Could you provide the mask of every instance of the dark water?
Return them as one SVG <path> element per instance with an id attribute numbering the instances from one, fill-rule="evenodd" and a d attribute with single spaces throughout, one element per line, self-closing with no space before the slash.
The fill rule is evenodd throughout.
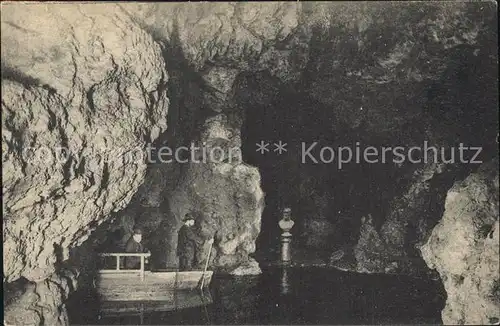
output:
<path id="1" fill-rule="evenodd" d="M 105 317 L 97 319 L 97 308 L 84 310 L 80 299 L 77 309 L 70 307 L 70 316 L 73 324 L 85 323 L 106 325 L 119 324 L 177 325 L 182 324 L 406 324 L 441 324 L 440 314 L 445 302 L 444 292 L 440 281 L 388 275 L 363 275 L 322 268 L 272 268 L 264 271 L 262 275 L 255 277 L 215 277 L 210 290 L 213 302 L 205 306 L 174 311 L 145 313 L 141 316 L 123 315 L 119 317 Z"/>

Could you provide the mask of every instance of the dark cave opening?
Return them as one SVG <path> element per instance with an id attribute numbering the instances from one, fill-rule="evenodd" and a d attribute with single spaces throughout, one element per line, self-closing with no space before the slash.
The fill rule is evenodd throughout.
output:
<path id="1" fill-rule="evenodd" d="M 283 87 L 275 87 L 273 97 L 265 104 L 253 103 L 245 108 L 246 115 L 242 129 L 242 148 L 244 160 L 250 164 L 258 167 L 262 177 L 262 186 L 266 196 L 266 205 L 262 218 L 262 229 L 258 242 L 258 249 L 278 248 L 280 231 L 277 225 L 284 207 L 291 207 L 293 216 L 298 222 L 294 227 L 295 241 L 299 247 L 306 246 L 312 234 L 307 234 L 305 222 L 310 218 L 321 219 L 331 222 L 336 230 L 326 237 L 323 242 L 315 246 L 316 250 L 332 251 L 336 248 L 354 244 L 357 239 L 361 216 L 370 213 L 382 220 L 389 200 L 405 185 L 406 180 L 394 182 L 406 169 L 399 169 L 389 164 L 345 163 L 340 167 L 334 162 L 330 164 L 320 162 L 302 161 L 302 154 L 305 148 L 316 142 L 318 148 L 326 146 L 336 147 L 349 146 L 354 149 L 356 142 L 365 142 L 363 146 L 371 146 L 383 144 L 384 140 L 371 137 L 360 129 L 350 130 L 336 119 L 334 110 L 317 101 L 306 93 Z M 269 143 L 269 152 L 257 152 L 257 145 L 262 141 Z M 275 151 L 279 141 L 287 144 L 287 151 L 281 154 Z M 313 196 L 324 205 L 323 211 L 319 212 Z M 314 151 L 314 157 L 319 158 L 318 151 Z"/>
<path id="2" fill-rule="evenodd" d="M 378 231 L 394 208 L 391 202 L 408 190 L 416 173 L 424 166 L 406 161 L 402 164 L 384 163 L 350 162 L 342 165 L 307 162 L 302 162 L 304 149 L 314 142 L 318 142 L 317 149 L 327 145 L 336 148 L 346 146 L 352 149 L 359 145 L 362 150 L 368 147 L 418 146 L 427 142 L 441 145 L 442 159 L 459 158 L 452 155 L 460 145 L 481 147 L 482 150 L 475 160 L 483 162 L 496 157 L 498 115 L 496 111 L 498 100 L 494 97 L 497 73 L 489 68 L 494 62 L 494 55 L 488 51 L 476 51 L 471 47 L 463 46 L 449 51 L 450 63 L 438 81 L 417 86 L 418 91 L 410 98 L 396 98 L 389 86 L 374 92 L 360 85 L 337 85 L 338 103 L 349 102 L 349 108 L 358 117 L 350 121 L 343 118 L 334 106 L 326 104 L 311 94 L 307 68 L 300 82 L 294 85 L 285 85 L 275 78 L 265 73 L 242 76 L 236 90 L 239 103 L 244 109 L 245 115 L 242 131 L 242 148 L 244 161 L 259 168 L 266 204 L 262 217 L 262 230 L 257 242 L 257 253 L 279 248 L 279 229 L 277 225 L 284 207 L 291 207 L 296 223 L 293 230 L 295 247 L 310 247 L 319 250 L 332 251 L 339 248 L 352 246 L 357 242 L 362 217 L 370 214 Z M 431 230 L 442 217 L 446 192 L 456 180 L 461 180 L 477 169 L 478 164 L 454 163 L 446 173 L 435 176 L 430 182 L 431 192 L 416 204 L 415 214 L 425 214 L 424 229 Z M 375 131 L 377 121 L 372 120 L 374 116 L 362 111 L 383 110 L 385 101 L 397 111 L 409 110 L 407 121 L 399 122 L 387 130 Z M 428 231 L 418 230 L 421 217 L 415 216 L 409 218 L 404 242 L 407 253 L 414 257 L 421 257 L 415 245 L 424 241 Z M 309 219 L 326 221 L 331 230 L 319 243 L 311 243 L 310 238 L 319 235 L 307 231 Z M 280 141 L 287 144 L 286 152 L 279 154 L 276 147 Z M 466 151 L 463 156 L 467 162 L 475 155 L 474 151 Z M 267 144 L 269 151 L 258 152 L 260 142 Z M 311 151 L 317 159 L 319 151 Z"/>

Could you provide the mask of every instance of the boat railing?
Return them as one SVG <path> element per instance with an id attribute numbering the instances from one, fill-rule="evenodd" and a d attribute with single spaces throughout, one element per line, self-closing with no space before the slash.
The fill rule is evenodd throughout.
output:
<path id="1" fill-rule="evenodd" d="M 128 273 L 135 273 L 139 272 L 141 280 L 144 280 L 145 270 L 145 259 L 150 257 L 152 253 L 100 253 L 99 256 L 102 257 L 116 257 L 116 267 L 113 269 L 99 269 L 99 273 L 105 274 Z M 140 257 L 140 269 L 120 269 L 120 257 Z"/>

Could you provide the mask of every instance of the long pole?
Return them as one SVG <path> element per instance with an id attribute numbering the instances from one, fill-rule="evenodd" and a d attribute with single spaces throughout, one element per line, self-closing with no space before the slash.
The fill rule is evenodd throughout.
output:
<path id="1" fill-rule="evenodd" d="M 210 245 L 209 251 L 206 262 L 204 270 L 202 276 L 201 285 L 200 283 L 200 288 L 202 291 L 204 284 L 205 274 L 207 270 L 210 257 L 213 244 L 213 240 Z"/>

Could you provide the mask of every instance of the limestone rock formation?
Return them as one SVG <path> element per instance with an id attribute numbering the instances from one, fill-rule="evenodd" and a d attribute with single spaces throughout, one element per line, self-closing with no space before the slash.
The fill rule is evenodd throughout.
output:
<path id="1" fill-rule="evenodd" d="M 259 283 L 259 277 L 246 277 L 244 278 L 235 276 L 230 279 L 225 280 L 220 284 L 221 302 L 220 309 L 221 313 L 231 316 L 235 323 L 239 323 L 243 324 L 248 323 L 251 317 L 260 314 L 256 304 L 261 300 L 261 293 L 256 289 Z"/>
<path id="2" fill-rule="evenodd" d="M 5 308 L 5 312 L 4 325 L 65 325 L 69 324 L 67 317 L 65 303 L 71 293 L 76 290 L 78 273 L 71 270 L 64 270 L 56 272 L 48 278 L 40 282 L 28 282 L 3 294 L 8 297 L 6 303 L 4 300 Z"/>
<path id="3" fill-rule="evenodd" d="M 302 4 L 309 8 L 308 19 L 316 32 L 311 39 L 309 53 L 307 91 L 315 100 L 335 108 L 335 115 L 339 122 L 354 128 L 359 127 L 372 136 L 388 134 L 395 131 L 410 120 L 421 116 L 426 99 L 421 93 L 434 80 L 440 79 L 456 49 L 468 53 L 473 57 L 477 55 L 483 33 L 494 20 L 495 5 L 483 2 L 480 7 L 470 3 L 397 3 L 361 3 L 326 3 Z"/>
<path id="4" fill-rule="evenodd" d="M 500 317 L 499 234 L 499 189 L 498 162 L 490 162 L 481 166 L 481 168 L 463 181 L 457 183 L 448 191 L 443 218 L 434 229 L 426 244 L 421 248 L 422 254 L 429 267 L 438 271 L 444 284 L 447 294 L 446 306 L 442 313 L 443 323 L 448 324 L 481 324 L 485 325 L 498 323 Z"/>
<path id="5" fill-rule="evenodd" d="M 261 3 L 257 4 L 243 3 L 235 3 L 169 4 L 161 4 L 122 4 L 121 7 L 142 22 L 152 33 L 158 39 L 171 44 L 176 42 L 181 48 L 186 60 L 199 72 L 206 71 L 208 67 L 221 66 L 234 68 L 240 71 L 249 70 L 255 71 L 269 69 L 286 80 L 291 78 L 290 71 L 297 73 L 306 62 L 302 60 L 287 60 L 295 58 L 294 54 L 300 51 L 299 47 L 279 49 L 276 45 L 282 43 L 287 44 L 297 28 L 301 15 L 301 3 Z"/>
<path id="6" fill-rule="evenodd" d="M 436 222 L 436 217 L 442 215 L 439 210 L 444 201 L 444 195 L 448 187 L 448 181 L 442 177 L 446 175 L 446 167 L 442 164 L 430 164 L 415 171 L 413 179 L 409 187 L 402 196 L 396 197 L 391 204 L 389 214 L 380 227 L 374 224 L 371 215 L 365 218 L 362 222 L 359 239 L 354 251 L 357 263 L 357 271 L 368 273 L 386 273 L 391 272 L 395 273 L 416 274 L 422 272 L 423 262 L 417 252 L 419 247 L 428 236 Z"/>
<path id="7" fill-rule="evenodd" d="M 264 204 L 264 195 L 260 187 L 260 176 L 257 169 L 246 164 L 241 161 L 239 129 L 233 129 L 226 116 L 220 114 L 210 119 L 206 122 L 200 138 L 198 144 L 206 144 L 206 155 L 200 149 L 194 159 L 199 163 L 194 161 L 189 163 L 184 178 L 176 189 L 174 189 L 169 199 L 169 206 L 179 225 L 172 230 L 171 241 L 175 243 L 177 239 L 177 232 L 180 227 L 180 222 L 186 213 L 190 212 L 194 214 L 203 236 L 208 239 L 215 236 L 214 250 L 212 254 L 215 260 L 213 264 L 217 267 L 230 270 L 248 261 L 249 255 L 255 251 L 255 241 L 260 231 L 260 219 Z M 197 260 L 202 267 L 208 252 L 208 243 L 199 248 Z"/>
<path id="8" fill-rule="evenodd" d="M 21 6 L 10 4 L 2 6 L 2 143 L 4 223 L 4 281 L 12 281 L 22 276 L 34 281 L 43 280 L 54 272 L 54 262 L 67 259 L 69 249 L 82 243 L 97 225 L 104 221 L 109 213 L 125 207 L 141 182 L 146 168 L 146 163 L 138 157 L 146 143 L 154 139 L 166 129 L 166 117 L 168 102 L 164 90 L 168 77 L 159 47 L 147 33 L 119 10 L 102 10 L 99 5 L 52 5 L 38 4 Z"/>
<path id="9" fill-rule="evenodd" d="M 261 270 L 258 262 L 254 260 L 256 259 L 250 258 L 248 262 L 244 264 L 239 266 L 235 269 L 230 272 L 231 275 L 239 276 L 250 275 L 257 275 L 261 273 Z"/>

